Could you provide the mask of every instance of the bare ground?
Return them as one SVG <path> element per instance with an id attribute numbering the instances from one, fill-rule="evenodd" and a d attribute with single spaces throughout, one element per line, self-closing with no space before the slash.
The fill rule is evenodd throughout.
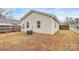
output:
<path id="1" fill-rule="evenodd" d="M 68 30 L 61 30 L 54 35 L 39 34 L 27 35 L 23 34 L 25 33 L 20 32 L 16 32 L 4 34 L 0 34 L 0 50 L 3 51 L 75 51 L 79 50 L 79 34 L 73 32 Z"/>

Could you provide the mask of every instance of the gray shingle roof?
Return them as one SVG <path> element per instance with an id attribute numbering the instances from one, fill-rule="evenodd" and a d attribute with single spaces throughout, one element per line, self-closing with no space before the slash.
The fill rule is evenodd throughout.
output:
<path id="1" fill-rule="evenodd" d="M 19 24 L 21 22 L 18 20 L 12 19 L 0 18 L 0 23 L 11 24 Z"/>
<path id="2" fill-rule="evenodd" d="M 45 12 L 34 10 L 30 10 L 29 12 L 24 15 L 21 19 L 22 20 L 32 12 L 34 12 L 42 14 L 53 18 L 54 16 L 54 20 L 58 22 L 59 24 L 59 21 L 57 17 L 55 16 L 57 15 L 50 14 Z"/>

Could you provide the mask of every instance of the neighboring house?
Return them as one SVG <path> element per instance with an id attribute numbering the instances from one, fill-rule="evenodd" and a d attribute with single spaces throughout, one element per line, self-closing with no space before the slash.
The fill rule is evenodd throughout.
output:
<path id="1" fill-rule="evenodd" d="M 56 33 L 59 29 L 59 22 L 56 16 L 54 15 L 43 12 L 34 10 L 31 10 L 21 18 L 21 30 L 22 32 L 26 32 L 30 30 L 34 31 L 32 32 L 41 33 L 48 34 L 52 34 Z"/>
<path id="2" fill-rule="evenodd" d="M 69 24 L 69 29 L 75 32 L 79 33 L 79 18 L 75 18 L 73 22 L 74 23 Z"/>
<path id="3" fill-rule="evenodd" d="M 13 19 L 11 19 L 3 18 L 1 16 L 0 21 L 0 33 L 10 32 L 19 31 L 21 30 L 20 25 L 20 21 Z"/>
<path id="4" fill-rule="evenodd" d="M 4 18 L 1 17 L 0 20 L 0 25 L 19 25 L 20 23 L 20 21 L 14 19 L 10 19 Z"/>

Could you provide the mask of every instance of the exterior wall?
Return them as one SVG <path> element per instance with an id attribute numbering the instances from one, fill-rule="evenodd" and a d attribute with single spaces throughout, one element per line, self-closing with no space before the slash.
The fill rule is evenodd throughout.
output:
<path id="1" fill-rule="evenodd" d="M 58 27 L 58 23 L 56 23 L 56 24 L 58 28 L 55 29 L 54 28 L 53 24 L 54 26 L 53 22 L 52 24 L 53 20 L 52 18 L 38 13 L 32 12 L 31 14 L 27 16 L 23 21 L 22 19 L 21 26 L 22 28 L 23 23 L 24 25 L 24 29 L 21 28 L 21 30 L 21 31 L 26 32 L 28 31 L 26 30 L 33 30 L 33 32 L 35 32 L 47 34 L 52 34 L 57 31 L 59 27 Z M 41 23 L 40 28 L 37 28 L 37 21 L 40 21 Z M 29 22 L 29 28 L 26 27 L 26 22 Z M 52 29 L 52 27 L 53 27 L 53 28 Z"/>
<path id="2" fill-rule="evenodd" d="M 25 25 L 26 25 L 25 20 L 22 20 L 21 23 L 21 30 L 22 32 L 26 32 Z M 22 28 L 22 27 L 24 23 L 24 28 Z"/>
<path id="3" fill-rule="evenodd" d="M 77 33 L 79 33 L 79 23 L 78 25 L 76 24 L 70 24 L 69 27 L 69 29 Z"/>
<path id="4" fill-rule="evenodd" d="M 59 29 L 59 23 L 54 20 L 52 22 L 52 34 L 56 33 Z"/>

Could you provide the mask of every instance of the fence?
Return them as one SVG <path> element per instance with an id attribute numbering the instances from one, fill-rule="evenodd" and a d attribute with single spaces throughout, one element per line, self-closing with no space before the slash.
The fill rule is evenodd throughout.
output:
<path id="1" fill-rule="evenodd" d="M 65 30 L 69 30 L 69 25 L 60 25 L 60 29 Z"/>
<path id="2" fill-rule="evenodd" d="M 20 31 L 21 29 L 22 28 L 18 25 L 0 25 L 0 33 L 4 33 L 13 32 Z"/>

